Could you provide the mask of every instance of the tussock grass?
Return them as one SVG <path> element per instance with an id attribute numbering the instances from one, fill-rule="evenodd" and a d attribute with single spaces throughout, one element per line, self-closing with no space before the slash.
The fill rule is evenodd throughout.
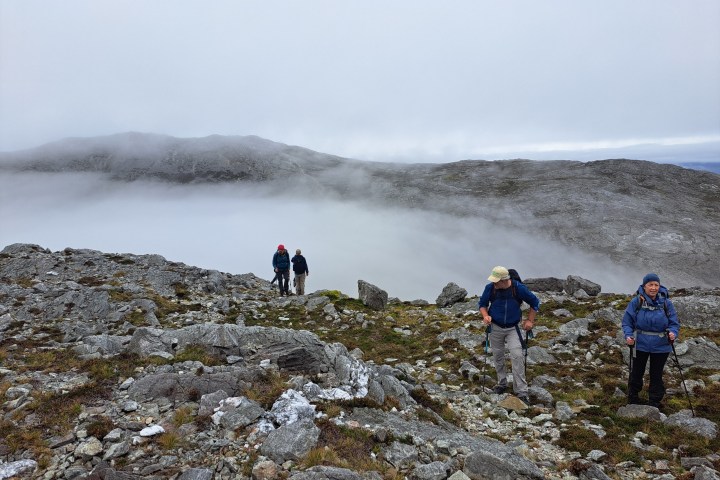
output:
<path id="1" fill-rule="evenodd" d="M 373 470 L 382 472 L 388 470 L 383 464 L 370 455 L 379 447 L 372 437 L 372 433 L 363 429 L 352 429 L 337 425 L 331 421 L 321 420 L 318 424 L 320 434 L 317 446 L 306 457 L 300 465 L 304 468 L 309 468 L 316 465 L 325 465 L 351 469 L 358 471 L 368 471 Z"/>
<path id="2" fill-rule="evenodd" d="M 94 287 L 104 285 L 106 282 L 102 279 L 96 277 L 90 276 L 85 276 L 78 279 L 76 282 L 82 285 L 90 287 Z"/>
<path id="3" fill-rule="evenodd" d="M 183 437 L 175 431 L 167 431 L 157 436 L 155 441 L 158 446 L 164 451 L 170 451 L 175 450 L 182 447 L 185 443 Z"/>
<path id="4" fill-rule="evenodd" d="M 225 363 L 224 359 L 217 355 L 210 352 L 202 345 L 188 345 L 184 350 L 176 354 L 174 360 L 168 362 L 171 363 L 175 363 L 187 361 L 198 361 L 207 366 L 213 366 L 222 365 Z"/>
<path id="5" fill-rule="evenodd" d="M 446 421 L 460 426 L 460 420 L 449 405 L 435 400 L 429 395 L 425 389 L 421 388 L 414 388 L 411 392 L 411 397 L 421 406 L 429 409 L 434 412 Z M 436 423 L 437 422 L 434 416 L 423 415 L 419 409 L 418 415 L 424 419 Z"/>
<path id="6" fill-rule="evenodd" d="M 115 428 L 113 421 L 109 417 L 105 416 L 100 416 L 93 419 L 91 423 L 88 425 L 87 430 L 88 435 L 92 436 L 101 440 L 111 431 Z"/>
<path id="7" fill-rule="evenodd" d="M 258 402 L 264 409 L 269 410 L 274 403 L 287 388 L 288 374 L 274 371 L 271 371 L 266 373 L 254 383 L 252 389 L 246 393 L 247 398 Z"/>
<path id="8" fill-rule="evenodd" d="M 192 423 L 193 421 L 193 409 L 188 406 L 183 406 L 174 411 L 172 420 L 172 424 L 177 428 L 185 424 Z"/>
<path id="9" fill-rule="evenodd" d="M 63 372 L 75 368 L 79 368 L 83 363 L 74 352 L 69 349 L 40 350 L 33 348 L 28 348 L 28 345 L 24 345 L 23 353 L 16 359 L 15 365 L 19 372 L 36 371 L 41 371 L 44 373 L 52 373 Z"/>

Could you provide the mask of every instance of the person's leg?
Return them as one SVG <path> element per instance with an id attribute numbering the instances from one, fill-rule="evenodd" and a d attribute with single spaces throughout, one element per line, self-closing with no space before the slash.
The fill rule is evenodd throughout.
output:
<path id="1" fill-rule="evenodd" d="M 632 371 L 630 374 L 630 378 L 628 392 L 628 403 L 635 404 L 639 404 L 640 402 L 639 394 L 643 387 L 643 378 L 650 353 L 636 350 L 635 348 L 635 357 L 633 360 L 633 366 Z"/>
<path id="2" fill-rule="evenodd" d="M 284 271 L 279 271 L 278 274 L 278 283 L 279 291 L 281 296 L 284 294 L 287 289 L 287 278 Z"/>
<path id="3" fill-rule="evenodd" d="M 527 397 L 528 393 L 528 388 L 525 377 L 524 361 L 522 345 L 517 330 L 513 329 L 512 334 L 507 336 L 507 344 L 510 354 L 512 367 L 513 385 L 513 390 L 516 396 L 521 397 Z"/>
<path id="4" fill-rule="evenodd" d="M 505 349 L 506 329 L 501 328 L 496 325 L 492 325 L 489 337 L 494 362 L 497 375 L 497 385 L 503 388 L 507 388 L 507 377 L 505 361 Z"/>
<path id="5" fill-rule="evenodd" d="M 649 380 L 649 404 L 658 408 L 665 394 L 665 386 L 663 380 L 663 372 L 665 364 L 669 355 L 669 352 L 665 353 L 650 353 Z"/>
<path id="6" fill-rule="evenodd" d="M 304 274 L 297 275 L 296 278 L 296 293 L 299 295 L 304 295 L 304 290 L 305 280 L 306 274 L 302 273 Z"/>
<path id="7" fill-rule="evenodd" d="M 289 270 L 285 270 L 283 273 L 284 285 L 284 291 L 285 295 L 288 295 L 289 293 Z"/>

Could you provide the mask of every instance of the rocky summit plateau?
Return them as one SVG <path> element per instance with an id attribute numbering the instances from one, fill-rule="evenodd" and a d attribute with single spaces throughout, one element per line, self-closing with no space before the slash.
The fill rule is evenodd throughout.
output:
<path id="1" fill-rule="evenodd" d="M 104 137 L 67 139 L 25 151 L 0 153 L 0 172 L 90 172 L 119 181 L 149 180 L 186 183 L 231 182 L 239 188 L 262 185 L 275 195 L 337 199 L 432 211 L 457 217 L 481 218 L 605 258 L 609 264 L 622 264 L 639 271 L 657 271 L 669 285 L 698 285 L 704 287 L 720 286 L 720 269 L 717 262 L 720 246 L 720 174 L 645 161 L 618 159 L 583 162 L 566 160 L 550 161 L 511 160 L 503 161 L 469 160 L 438 164 L 400 164 L 353 160 L 254 137 L 218 136 L 184 139 L 160 135 L 129 133 Z"/>
<path id="2" fill-rule="evenodd" d="M 664 376 L 669 391 L 661 408 L 624 404 L 629 353 L 618 327 L 630 296 L 605 293 L 592 280 L 578 277 L 525 279 L 543 302 L 527 353 L 530 406 L 508 393 L 493 394 L 494 376 L 475 299 L 460 285 L 449 283 L 434 301 L 401 302 L 377 286 L 359 279 L 357 297 L 329 289 L 300 296 L 279 297 L 273 285 L 251 273 L 233 274 L 189 266 L 163 257 L 67 248 L 57 252 L 32 244 L 12 244 L 0 251 L 0 479 L 255 479 L 333 480 L 626 479 L 720 479 L 719 403 L 720 399 L 720 290 L 691 287 L 670 290 L 683 326 L 675 347 L 681 371 L 669 360 Z"/>

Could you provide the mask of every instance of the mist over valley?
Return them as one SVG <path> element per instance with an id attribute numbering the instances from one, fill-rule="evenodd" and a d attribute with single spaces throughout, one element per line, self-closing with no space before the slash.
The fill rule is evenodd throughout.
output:
<path id="1" fill-rule="evenodd" d="M 277 244 L 284 243 L 292 253 L 300 247 L 310 266 L 307 290 L 336 289 L 355 296 L 359 278 L 374 284 L 405 301 L 418 298 L 433 301 L 448 281 L 457 283 L 472 294 L 479 293 L 492 266 L 502 264 L 517 268 L 524 277 L 579 275 L 601 284 L 604 291 L 632 292 L 646 271 L 657 270 L 671 286 L 718 285 L 720 274 L 713 260 L 719 251 L 716 232 L 720 226 L 720 175 L 667 165 L 627 160 L 587 161 L 466 161 L 444 164 L 394 164 L 347 159 L 253 137 L 212 137 L 188 139 L 134 133 L 57 142 L 34 149 L 0 155 L 0 244 L 35 243 L 55 251 L 67 247 L 122 252 L 161 254 L 170 260 L 233 273 L 248 273 L 272 279 L 271 258 Z"/>

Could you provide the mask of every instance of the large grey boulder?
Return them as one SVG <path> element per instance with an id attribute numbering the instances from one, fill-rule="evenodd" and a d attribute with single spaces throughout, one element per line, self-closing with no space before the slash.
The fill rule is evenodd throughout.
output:
<path id="1" fill-rule="evenodd" d="M 598 284 L 578 276 L 569 275 L 565 282 L 564 289 L 569 295 L 573 295 L 581 289 L 591 296 L 597 296 L 601 291 L 601 286 Z"/>
<path id="2" fill-rule="evenodd" d="M 378 375 L 375 380 L 381 387 L 384 393 L 384 397 L 387 399 L 389 397 L 398 401 L 400 407 L 404 409 L 407 405 L 417 403 L 412 397 L 401 381 L 395 377 L 390 375 Z"/>
<path id="3" fill-rule="evenodd" d="M 508 480 L 514 480 L 520 478 L 537 479 L 541 479 L 545 478 L 544 473 L 533 463 L 523 457 L 518 456 L 511 462 L 491 451 L 476 451 L 471 454 L 465 459 L 463 471 L 471 480 L 483 480 L 487 479 Z"/>
<path id="4" fill-rule="evenodd" d="M 213 476 L 213 471 L 209 469 L 201 468 L 191 468 L 184 471 L 178 478 L 178 480 L 212 480 Z"/>
<path id="5" fill-rule="evenodd" d="M 319 428 L 310 420 L 302 420 L 294 423 L 284 425 L 270 432 L 267 438 L 263 443 L 260 449 L 261 454 L 271 459 L 277 463 L 281 464 L 288 460 L 297 461 L 301 460 L 317 443 L 320 432 Z"/>
<path id="6" fill-rule="evenodd" d="M 251 424 L 260 418 L 266 411 L 256 402 L 245 397 L 230 397 L 221 401 L 217 411 L 213 415 L 213 421 L 216 425 L 220 425 L 228 430 L 233 431 Z"/>
<path id="7" fill-rule="evenodd" d="M 713 422 L 707 419 L 699 417 L 693 417 L 691 410 L 682 410 L 679 412 L 669 416 L 665 419 L 664 424 L 677 426 L 687 431 L 704 437 L 712 440 L 717 437 L 717 425 Z"/>
<path id="8" fill-rule="evenodd" d="M 255 365 L 264 360 L 269 360 L 284 370 L 311 373 L 328 372 L 335 359 L 330 357 L 328 347 L 315 334 L 305 330 L 291 330 L 272 327 L 247 327 L 231 324 L 202 323 L 176 330 L 164 330 L 144 327 L 137 329 L 128 345 L 128 351 L 143 357 L 159 352 L 166 352 L 174 355 L 190 346 L 198 345 L 206 347 L 211 352 L 222 355 L 242 357 L 247 363 Z"/>
<path id="9" fill-rule="evenodd" d="M 147 375 L 135 381 L 128 389 L 128 394 L 131 399 L 138 401 L 146 401 L 163 398 L 178 402 L 195 401 L 205 395 L 211 394 L 220 390 L 228 393 L 233 396 L 238 396 L 248 391 L 252 384 L 253 379 L 246 370 L 239 370 L 233 371 L 197 375 L 193 374 L 165 373 Z"/>
<path id="10" fill-rule="evenodd" d="M 0 479 L 13 478 L 19 475 L 32 473 L 38 466 L 37 461 L 27 459 L 25 460 L 21 460 L 0 464 Z"/>
<path id="11" fill-rule="evenodd" d="M 214 413 L 216 408 L 219 408 L 221 401 L 229 397 L 228 393 L 222 390 L 219 390 L 214 392 L 202 395 L 200 399 L 200 404 L 198 414 L 200 416 L 208 416 Z"/>
<path id="12" fill-rule="evenodd" d="M 127 343 L 131 340 L 131 336 L 115 336 L 104 334 L 100 335 L 97 335 L 86 337 L 82 340 L 85 345 L 95 350 L 104 355 L 116 355 L 123 352 Z"/>
<path id="13" fill-rule="evenodd" d="M 630 404 L 620 407 L 617 412 L 617 415 L 624 418 L 640 418 L 657 421 L 661 421 L 662 416 L 658 408 L 647 405 L 642 405 Z"/>
<path id="14" fill-rule="evenodd" d="M 438 307 L 446 307 L 462 301 L 466 298 L 467 294 L 467 290 L 463 288 L 452 282 L 449 282 L 443 289 L 441 293 L 436 299 L 436 303 Z"/>
<path id="15" fill-rule="evenodd" d="M 410 476 L 410 480 L 445 480 L 447 477 L 448 466 L 444 463 L 439 461 L 434 461 L 428 464 L 420 464 L 415 467 Z"/>
<path id="16" fill-rule="evenodd" d="M 354 471 L 344 468 L 318 465 L 303 471 L 295 470 L 291 473 L 289 478 L 293 480 L 366 480 L 373 477 L 364 476 Z M 376 479 L 381 477 L 378 472 Z"/>
<path id="17" fill-rule="evenodd" d="M 676 309 L 681 325 L 692 328 L 703 329 L 717 329 L 720 325 L 720 321 L 718 318 L 718 312 L 720 312 L 720 295 L 711 295 L 672 296 L 671 300 Z"/>
<path id="18" fill-rule="evenodd" d="M 710 340 L 704 337 L 693 337 L 684 342 L 675 345 L 675 349 L 680 363 L 682 367 L 694 366 L 698 366 L 703 368 L 720 370 L 720 347 Z"/>
<path id="19" fill-rule="evenodd" d="M 406 469 L 412 466 L 419 459 L 418 451 L 415 446 L 395 441 L 382 449 L 384 459 L 398 470 Z"/>
<path id="20" fill-rule="evenodd" d="M 589 335 L 589 324 L 595 321 L 593 319 L 585 318 L 571 320 L 560 326 L 558 329 L 562 336 L 556 338 L 556 342 L 570 343 L 575 344 L 580 337 Z"/>
<path id="21" fill-rule="evenodd" d="M 483 344 L 485 340 L 485 336 L 480 334 L 471 333 L 466 327 L 457 327 L 438 334 L 437 338 L 440 342 L 444 342 L 448 340 L 454 340 L 468 350 L 472 350 L 479 345 Z"/>
<path id="22" fill-rule="evenodd" d="M 364 305 L 376 310 L 384 310 L 388 302 L 388 293 L 376 286 L 362 280 L 358 280 L 359 299 L 362 301 Z"/>
<path id="23" fill-rule="evenodd" d="M 562 292 L 565 288 L 565 280 L 553 277 L 545 277 L 543 278 L 526 278 L 523 282 L 532 292 Z"/>
<path id="24" fill-rule="evenodd" d="M 418 421 L 406 420 L 401 413 L 385 412 L 379 410 L 364 408 L 355 408 L 353 412 L 345 421 L 356 421 L 372 431 L 382 430 L 391 434 L 398 438 L 410 436 L 416 445 L 432 444 L 436 448 L 441 443 L 447 448 L 475 452 L 475 462 L 471 461 L 471 468 L 467 469 L 467 458 L 465 474 L 472 479 L 499 478 L 543 478 L 543 471 L 529 460 L 519 454 L 511 447 L 491 438 L 473 435 L 467 432 L 449 427 L 443 423 L 435 424 Z"/>
<path id="25" fill-rule="evenodd" d="M 538 346 L 532 346 L 527 349 L 527 362 L 529 365 L 544 364 L 553 364 L 557 363 L 556 358 L 551 354 L 550 354 L 546 348 Z"/>

